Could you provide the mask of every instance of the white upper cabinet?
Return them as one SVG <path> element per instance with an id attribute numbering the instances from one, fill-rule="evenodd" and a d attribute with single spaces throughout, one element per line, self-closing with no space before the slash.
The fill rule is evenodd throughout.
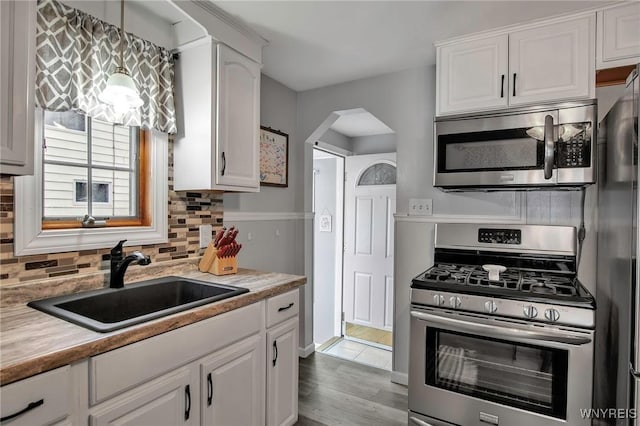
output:
<path id="1" fill-rule="evenodd" d="M 0 4 L 0 54 L 2 58 L 0 65 L 0 173 L 15 175 L 33 175 L 33 161 L 35 64 L 36 4 L 34 0 L 23 1 L 3 0 Z"/>
<path id="2" fill-rule="evenodd" d="M 497 109 L 513 106 L 576 99 L 591 98 L 595 96 L 595 13 L 591 13 L 506 29 L 437 44 L 437 88 L 436 115 L 443 115 Z"/>
<path id="3" fill-rule="evenodd" d="M 179 129 L 174 142 L 174 190 L 215 190 L 259 192 L 259 143 L 260 65 L 223 44 L 214 42 L 209 36 L 183 47 L 180 51 L 180 57 L 176 62 L 176 105 Z"/>
<path id="4" fill-rule="evenodd" d="M 508 48 L 508 36 L 504 34 L 471 41 L 465 43 L 445 45 L 438 50 L 438 70 L 437 99 L 439 112 L 443 114 L 447 113 L 490 108 L 507 107 L 507 84 L 508 62 L 507 58 Z"/>
<path id="5" fill-rule="evenodd" d="M 598 12 L 598 32 L 597 68 L 602 69 L 635 64 L 640 62 L 640 2 L 626 2 L 626 3 L 602 10 Z"/>
<path id="6" fill-rule="evenodd" d="M 260 65 L 224 45 L 218 45 L 218 113 L 217 142 L 219 173 L 216 173 L 216 184 L 242 187 L 259 188 L 259 129 L 260 107 Z"/>
<path id="7" fill-rule="evenodd" d="M 592 15 L 584 17 L 509 33 L 509 67 L 512 89 L 509 95 L 509 105 L 517 105 L 571 99 L 595 97 L 595 17 Z"/>

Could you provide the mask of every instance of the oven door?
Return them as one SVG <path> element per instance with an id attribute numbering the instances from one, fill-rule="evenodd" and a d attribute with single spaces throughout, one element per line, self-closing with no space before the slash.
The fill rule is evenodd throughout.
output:
<path id="1" fill-rule="evenodd" d="M 545 426 L 550 425 L 589 425 L 591 421 L 582 418 L 580 409 L 590 408 L 592 391 L 593 332 L 524 323 L 476 315 L 414 307 L 411 312 L 411 336 L 409 386 L 409 410 L 453 424 L 466 426 L 507 425 Z"/>

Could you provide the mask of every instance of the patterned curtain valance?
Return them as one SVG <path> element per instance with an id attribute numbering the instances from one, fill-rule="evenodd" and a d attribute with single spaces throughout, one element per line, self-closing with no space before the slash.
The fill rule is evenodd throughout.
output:
<path id="1" fill-rule="evenodd" d="M 127 114 L 124 118 L 117 117 L 111 107 L 100 102 L 97 97 L 105 88 L 108 77 L 115 69 L 118 63 L 119 44 L 121 40 L 119 28 L 54 0 L 38 0 L 36 67 L 36 105 L 50 111 L 61 111 L 74 110 L 102 120 L 140 126 L 149 129 L 153 128 L 166 133 L 177 133 L 173 87 L 174 77 L 173 57 L 167 49 L 157 46 L 130 33 L 125 33 L 125 64 L 137 86 L 144 103 L 138 110 Z"/>

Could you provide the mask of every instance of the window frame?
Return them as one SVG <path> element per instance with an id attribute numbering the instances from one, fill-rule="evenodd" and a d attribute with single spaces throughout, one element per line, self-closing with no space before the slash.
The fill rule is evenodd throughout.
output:
<path id="1" fill-rule="evenodd" d="M 150 135 L 151 131 L 140 129 L 139 134 L 138 159 L 138 202 L 139 216 L 130 218 L 120 217 L 106 220 L 105 227 L 149 226 L 152 221 L 150 207 L 148 201 L 150 164 Z M 82 222 L 73 218 L 68 220 L 62 219 L 45 220 L 43 216 L 42 221 L 42 229 L 48 230 L 55 229 L 59 229 L 82 228 Z M 42 171 L 42 160 L 37 165 Z M 35 147 L 40 150 L 40 154 L 42 159 L 42 147 Z M 40 132 L 44 133 L 44 126 Z M 39 140 L 44 140 L 42 136 Z M 44 118 L 42 122 L 44 125 Z"/>
<path id="2" fill-rule="evenodd" d="M 129 245 L 140 245 L 164 243 L 168 242 L 168 135 L 155 130 L 147 131 L 148 169 L 145 174 L 148 180 L 147 189 L 140 195 L 141 202 L 148 207 L 149 213 L 148 222 L 133 226 L 119 226 L 115 223 L 108 227 L 92 228 L 45 229 L 42 222 L 43 189 L 42 168 L 43 114 L 38 109 L 35 114 L 34 163 L 34 175 L 14 177 L 14 255 L 18 256 L 106 248 L 113 246 L 117 241 L 127 239 Z"/>

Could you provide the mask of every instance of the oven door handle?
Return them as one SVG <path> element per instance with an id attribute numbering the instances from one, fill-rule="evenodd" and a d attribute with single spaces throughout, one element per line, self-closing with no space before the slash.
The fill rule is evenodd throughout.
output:
<path id="1" fill-rule="evenodd" d="M 548 341 L 572 345 L 583 345 L 591 342 L 591 338 L 584 336 L 578 336 L 567 334 L 563 334 L 545 331 L 532 330 L 511 325 L 507 327 L 489 324 L 480 319 L 476 322 L 470 322 L 458 319 L 416 311 L 411 311 L 411 316 L 438 325 L 447 326 L 455 331 L 459 331 L 483 334 L 498 338 L 519 338 L 542 341 Z"/>
<path id="2" fill-rule="evenodd" d="M 409 417 L 410 418 L 408 419 L 413 423 L 420 426 L 432 426 L 431 424 L 424 421 L 413 416 Z"/>

